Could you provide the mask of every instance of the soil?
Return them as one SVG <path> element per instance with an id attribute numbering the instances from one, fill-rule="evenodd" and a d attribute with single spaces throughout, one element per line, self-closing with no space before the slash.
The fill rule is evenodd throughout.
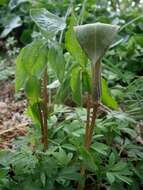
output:
<path id="1" fill-rule="evenodd" d="M 9 81 L 5 81 L 2 83 L 0 83 L 0 149 L 11 148 L 12 148 L 12 142 L 17 136 L 21 136 L 26 135 L 27 129 L 27 127 L 30 122 L 29 120 L 24 113 L 25 112 L 27 103 L 25 99 L 24 98 L 21 100 L 16 100 L 15 95 L 14 89 L 14 85 Z"/>

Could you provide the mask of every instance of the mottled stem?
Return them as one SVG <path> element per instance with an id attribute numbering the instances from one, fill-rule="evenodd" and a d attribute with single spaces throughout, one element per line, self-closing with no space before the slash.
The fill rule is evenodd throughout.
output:
<path id="1" fill-rule="evenodd" d="M 98 102 L 100 100 L 101 94 L 101 62 L 99 61 L 93 64 L 92 65 L 92 81 L 93 87 L 92 96 L 93 102 Z"/>
<path id="2" fill-rule="evenodd" d="M 40 121 L 41 133 L 41 142 L 44 143 L 44 131 L 43 118 L 42 110 L 41 103 L 38 103 L 38 108 Z"/>
<path id="3" fill-rule="evenodd" d="M 84 145 L 87 150 L 89 150 L 92 142 L 93 133 L 97 116 L 98 109 L 100 104 L 101 92 L 101 63 L 99 60 L 98 62 L 92 65 L 92 87 L 93 85 L 92 94 L 92 100 L 88 94 L 87 103 L 87 120 L 86 125 L 85 138 Z M 78 190 L 83 190 L 85 187 L 85 180 L 83 183 L 79 183 L 78 186 Z M 81 168 L 80 172 L 83 177 L 85 174 L 85 169 L 86 169 L 84 165 L 82 165 Z M 92 112 L 92 117 L 90 114 L 91 107 L 93 109 Z M 91 120 L 90 122 L 90 118 L 91 116 Z"/>
<path id="4" fill-rule="evenodd" d="M 46 67 L 44 72 L 43 83 L 43 107 L 42 105 L 43 109 L 43 119 L 44 135 L 44 140 L 43 138 L 44 142 L 43 142 L 44 144 L 44 150 L 47 150 L 48 148 L 48 125 L 47 121 L 48 111 L 48 92 L 47 90 L 48 80 L 47 67 Z"/>
<path id="5" fill-rule="evenodd" d="M 87 148 L 88 143 L 88 139 L 90 131 L 89 132 L 90 126 L 90 115 L 91 103 L 91 99 L 89 93 L 87 96 L 87 101 L 86 99 L 87 105 L 87 114 L 86 127 L 85 131 L 84 144 L 85 148 Z M 85 167 L 82 163 L 80 170 L 81 177 L 82 176 L 86 175 L 85 174 Z M 85 183 L 83 180 L 83 182 L 78 184 L 78 188 L 76 189 L 81 190 L 84 188 Z"/>

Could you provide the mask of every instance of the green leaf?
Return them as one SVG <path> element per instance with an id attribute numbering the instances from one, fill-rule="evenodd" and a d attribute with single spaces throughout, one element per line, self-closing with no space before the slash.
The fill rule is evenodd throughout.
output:
<path id="1" fill-rule="evenodd" d="M 31 42 L 32 38 L 32 36 L 33 30 L 31 29 L 25 29 L 22 33 L 20 37 L 20 42 L 25 45 L 26 45 Z"/>
<path id="2" fill-rule="evenodd" d="M 115 154 L 112 152 L 109 157 L 109 164 L 111 168 L 114 164 L 115 164 L 116 160 Z"/>
<path id="3" fill-rule="evenodd" d="M 13 10 L 14 9 L 21 4 L 26 2 L 30 3 L 30 1 L 28 0 L 10 0 L 9 5 L 10 9 Z"/>
<path id="4" fill-rule="evenodd" d="M 123 186 L 123 184 L 119 183 L 113 183 L 108 190 L 126 190 Z"/>
<path id="5" fill-rule="evenodd" d="M 71 167 L 64 168 L 60 171 L 58 179 L 59 179 L 63 180 L 61 179 L 72 180 L 79 181 L 81 178 L 80 174 L 76 172 L 78 171 L 77 170 L 78 168 L 74 166 L 69 166 Z"/>
<path id="6" fill-rule="evenodd" d="M 114 98 L 110 95 L 108 87 L 106 82 L 103 78 L 102 80 L 102 102 L 109 107 L 113 109 L 118 110 L 119 108 L 118 104 Z"/>
<path id="7" fill-rule="evenodd" d="M 75 24 L 75 18 L 72 16 L 70 19 L 70 23 L 67 33 L 66 31 L 65 40 L 65 44 L 66 48 L 71 54 L 80 65 L 85 65 L 87 62 L 87 58 L 80 46 L 77 40 L 75 32 L 73 28 L 73 27 Z"/>
<path id="8" fill-rule="evenodd" d="M 137 34 L 133 36 L 135 37 L 134 38 L 137 44 L 139 44 L 142 48 L 143 46 L 143 38 L 142 34 Z"/>
<path id="9" fill-rule="evenodd" d="M 69 97 L 69 93 L 71 89 L 70 88 L 70 79 L 69 75 L 66 75 L 60 86 L 56 95 L 56 99 L 55 97 L 56 103 L 58 103 L 65 102 L 68 98 Z"/>
<path id="10" fill-rule="evenodd" d="M 40 81 L 36 79 L 38 78 L 35 77 L 30 77 L 27 81 L 25 88 L 26 93 L 30 101 L 30 103 L 33 103 L 31 104 L 38 102 L 40 99 L 40 91 L 41 93 L 40 86 Z"/>
<path id="11" fill-rule="evenodd" d="M 57 16 L 51 13 L 47 10 L 44 8 L 37 8 L 35 9 L 31 9 L 30 14 L 32 19 L 41 30 L 43 32 L 44 36 L 48 38 L 48 39 L 53 37 L 60 31 L 65 29 L 66 25 L 65 21 L 64 19 Z"/>
<path id="12" fill-rule="evenodd" d="M 95 23 L 93 24 L 89 24 L 81 25 L 77 26 L 74 28 L 77 36 L 77 38 L 81 46 L 92 62 L 93 63 L 95 63 L 102 58 L 108 48 L 111 44 L 118 30 L 118 27 L 114 25 L 107 24 L 101 23 Z"/>
<path id="13" fill-rule="evenodd" d="M 124 127 L 120 128 L 121 131 L 128 134 L 133 138 L 137 138 L 138 135 L 137 134 L 135 130 L 127 127 L 122 128 Z"/>
<path id="14" fill-rule="evenodd" d="M 86 70 L 82 72 L 82 76 L 83 86 L 83 91 L 85 92 L 89 92 L 90 94 L 92 90 L 91 83 L 91 77 L 90 73 Z"/>
<path id="15" fill-rule="evenodd" d="M 22 25 L 21 18 L 19 16 L 15 16 L 11 18 L 5 26 L 5 28 L 2 32 L 0 36 L 1 38 L 5 38 L 12 30 Z"/>
<path id="16" fill-rule="evenodd" d="M 65 62 L 63 53 L 61 47 L 57 45 L 54 46 L 49 49 L 48 56 L 48 60 L 52 68 L 55 72 L 60 82 L 62 82 L 64 77 L 65 67 Z"/>
<path id="17" fill-rule="evenodd" d="M 35 77 L 38 79 L 40 79 L 43 73 L 45 66 L 47 62 L 47 47 L 42 43 L 45 43 L 41 40 L 35 40 L 35 41 L 23 48 L 17 58 L 16 63 L 16 82 L 15 87 L 16 85 L 16 91 L 20 90 L 21 88 L 25 88 L 27 81 L 33 77 Z"/>
<path id="18" fill-rule="evenodd" d="M 46 181 L 46 177 L 45 173 L 41 173 L 41 175 L 40 176 L 43 187 L 45 187 Z"/>
<path id="19" fill-rule="evenodd" d="M 66 166 L 71 160 L 73 155 L 71 153 L 67 154 L 66 153 L 64 150 L 65 149 L 60 148 L 58 152 L 54 152 L 53 155 L 57 160 L 60 165 L 62 166 Z"/>
<path id="20" fill-rule="evenodd" d="M 11 160 L 12 154 L 9 150 L 2 150 L 1 148 L 0 153 L 0 165 L 7 166 L 7 163 L 8 165 Z"/>
<path id="21" fill-rule="evenodd" d="M 79 147 L 79 150 L 81 157 L 82 155 L 83 161 L 87 167 L 88 167 L 90 171 L 96 172 L 98 170 L 97 166 L 94 161 L 94 157 L 92 156 L 90 152 L 83 147 Z"/>
<path id="22" fill-rule="evenodd" d="M 114 175 L 120 180 L 130 185 L 132 182 L 132 180 L 128 177 L 121 175 L 117 173 Z"/>
<path id="23" fill-rule="evenodd" d="M 135 125 L 136 122 L 133 117 L 132 117 L 127 113 L 125 112 L 113 111 L 107 115 L 111 118 L 112 117 L 113 119 L 113 117 L 121 121 L 126 121 L 132 123 L 134 123 Z"/>
<path id="24" fill-rule="evenodd" d="M 0 0 L 0 5 L 4 5 L 7 4 L 8 0 Z"/>
<path id="25" fill-rule="evenodd" d="M 39 110 L 38 103 L 34 103 L 36 104 L 29 105 L 27 110 L 27 114 L 31 117 L 34 122 L 35 123 L 39 125 L 40 125 L 40 119 Z"/>
<path id="26" fill-rule="evenodd" d="M 72 144 L 64 144 L 63 143 L 62 148 L 69 150 L 67 151 L 76 151 L 75 145 L 74 147 Z"/>
<path id="27" fill-rule="evenodd" d="M 25 67 L 26 58 L 25 56 L 27 53 L 27 46 L 23 48 L 17 58 L 16 63 L 16 82 L 15 84 L 16 92 L 22 88 L 24 88 L 26 83 L 28 79 L 28 75 L 26 70 Z M 25 58 L 25 62 L 24 60 Z"/>
<path id="28" fill-rule="evenodd" d="M 47 61 L 47 57 L 48 49 L 44 44 L 43 46 L 43 42 L 39 41 L 38 40 L 36 44 L 33 44 L 33 46 L 37 46 L 37 49 L 35 51 L 36 57 L 35 55 L 36 59 L 37 60 L 31 60 L 34 62 L 36 62 L 32 64 L 31 70 L 31 74 L 38 78 L 39 79 L 41 79 L 41 75 L 42 77 Z M 34 51 L 33 53 L 33 58 L 34 56 Z"/>
<path id="29" fill-rule="evenodd" d="M 115 180 L 115 178 L 114 173 L 108 172 L 107 171 L 106 175 L 109 182 L 111 185 Z"/>
<path id="30" fill-rule="evenodd" d="M 73 99 L 77 104 L 81 105 L 82 103 L 82 72 L 80 67 L 77 67 L 72 70 L 70 83 L 72 91 L 72 95 Z"/>
<path id="31" fill-rule="evenodd" d="M 93 150 L 97 151 L 97 152 L 106 156 L 107 155 L 107 151 L 109 147 L 106 145 L 102 143 L 96 142 L 91 146 Z"/>
<path id="32" fill-rule="evenodd" d="M 118 163 L 114 165 L 111 169 L 113 171 L 120 171 L 124 170 L 127 166 L 127 163 L 123 162 L 124 161 L 119 161 Z"/>

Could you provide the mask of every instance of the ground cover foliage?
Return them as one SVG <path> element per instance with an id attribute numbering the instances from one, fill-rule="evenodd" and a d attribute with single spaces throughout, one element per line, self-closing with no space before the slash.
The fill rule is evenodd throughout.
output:
<path id="1" fill-rule="evenodd" d="M 28 136 L 17 138 L 13 143 L 13 150 L 0 150 L 0 189 L 5 190 L 56 190 L 60 189 L 71 190 L 80 189 L 117 190 L 139 190 L 143 188 L 143 125 L 142 121 L 143 117 L 143 65 L 142 61 L 143 51 L 143 26 L 142 7 L 140 1 L 85 1 L 69 1 L 65 0 L 61 1 L 45 1 L 41 0 L 37 1 L 4 0 L 0 2 L 0 22 L 1 40 L 2 46 L 0 68 L 0 73 L 8 72 L 1 80 L 7 79 L 14 71 L 15 65 L 6 60 L 13 60 L 19 51 L 21 49 L 16 61 L 16 77 L 15 84 L 17 92 L 22 89 L 25 93 L 28 100 L 28 106 L 26 113 L 32 120 Z M 92 73 L 90 60 L 81 47 L 78 41 L 74 27 L 78 25 L 97 22 L 118 25 L 119 29 L 115 38 L 102 60 L 102 92 L 101 103 L 99 107 L 90 145 L 88 148 L 84 145 L 85 134 L 85 130 L 87 123 L 87 103 L 90 103 L 88 95 L 92 93 Z M 8 66 L 4 65 L 8 62 Z"/>

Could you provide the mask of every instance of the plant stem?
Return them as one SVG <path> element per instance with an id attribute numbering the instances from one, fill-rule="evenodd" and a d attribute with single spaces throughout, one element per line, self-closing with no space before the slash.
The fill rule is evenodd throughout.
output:
<path id="1" fill-rule="evenodd" d="M 87 103 L 87 120 L 86 124 L 85 139 L 84 145 L 87 150 L 89 150 L 91 145 L 93 133 L 96 120 L 97 116 L 98 109 L 100 105 L 101 89 L 101 63 L 99 60 L 98 62 L 92 65 L 92 84 L 93 88 L 92 93 L 92 100 L 88 94 Z M 78 190 L 83 190 L 85 187 L 85 182 L 78 184 Z M 84 176 L 85 174 L 85 169 L 86 169 L 84 165 L 82 165 L 80 171 L 81 175 Z M 91 107 L 93 108 L 91 120 L 91 123 L 90 120 L 90 113 Z M 92 101 L 92 106 L 91 104 Z"/>
<path id="2" fill-rule="evenodd" d="M 42 104 L 38 103 L 38 107 L 40 119 L 41 130 L 41 134 L 42 138 L 41 136 L 41 142 L 44 143 L 44 131 L 43 118 L 41 105 Z"/>
<path id="3" fill-rule="evenodd" d="M 86 100 L 87 104 L 87 116 L 86 125 L 85 134 L 84 145 L 87 149 L 88 139 L 89 134 L 90 120 L 90 113 L 91 103 L 90 96 L 88 93 L 87 98 L 87 102 Z M 85 174 L 85 166 L 83 165 L 81 165 L 80 172 L 81 176 L 84 176 Z M 84 185 L 85 182 L 81 183 L 79 183 L 78 186 L 79 187 L 76 189 L 81 190 L 84 188 L 85 184 Z"/>
<path id="4" fill-rule="evenodd" d="M 96 104 L 98 100 L 99 102 L 101 95 L 101 64 L 100 60 L 97 62 L 92 64 L 92 83 L 93 87 L 92 94 L 92 101 Z"/>
<path id="5" fill-rule="evenodd" d="M 48 111 L 48 93 L 47 89 L 48 81 L 47 66 L 46 67 L 44 72 L 43 83 L 43 102 L 42 106 L 43 110 L 42 108 L 43 112 L 43 121 L 44 135 L 43 140 L 44 142 L 43 141 L 44 145 L 44 150 L 47 150 L 48 148 L 48 125 L 47 121 Z"/>
<path id="6" fill-rule="evenodd" d="M 92 105 L 93 107 L 93 111 L 91 120 L 91 124 L 90 121 L 90 116 L 91 102 L 89 97 L 87 100 L 87 120 L 86 124 L 85 139 L 84 145 L 87 150 L 89 150 L 91 145 L 93 133 L 95 124 L 96 121 L 98 108 L 100 104 L 98 101 Z M 84 165 L 81 165 L 80 173 L 82 177 L 83 176 L 85 175 L 85 169 L 86 169 Z M 85 182 L 81 183 L 79 183 L 78 186 L 78 190 L 83 190 L 85 186 Z"/>
<path id="7" fill-rule="evenodd" d="M 86 144 L 87 149 L 89 149 L 91 145 L 93 133 L 96 120 L 97 116 L 98 108 L 100 104 L 98 101 L 96 102 L 95 102 L 93 106 L 93 110 L 91 122 L 89 130 L 88 138 L 87 145 Z"/>
<path id="8" fill-rule="evenodd" d="M 87 146 L 89 133 L 90 121 L 90 115 L 91 103 L 91 99 L 89 94 L 88 93 L 87 100 L 87 115 L 86 128 L 85 135 L 85 139 L 84 144 L 86 148 Z"/>
<path id="9" fill-rule="evenodd" d="M 92 94 L 92 106 L 93 110 L 92 113 L 91 122 L 88 128 L 86 136 L 86 142 L 85 146 L 88 150 L 89 149 L 92 141 L 93 132 L 97 116 L 98 109 L 100 104 L 101 90 L 101 64 L 100 59 L 99 61 L 94 64 L 93 62 L 92 67 L 92 87 L 93 85 Z M 87 116 L 87 118 L 90 117 L 90 116 Z M 87 115 L 88 115 L 88 111 L 87 111 Z M 88 108 L 86 109 L 88 110 Z"/>

